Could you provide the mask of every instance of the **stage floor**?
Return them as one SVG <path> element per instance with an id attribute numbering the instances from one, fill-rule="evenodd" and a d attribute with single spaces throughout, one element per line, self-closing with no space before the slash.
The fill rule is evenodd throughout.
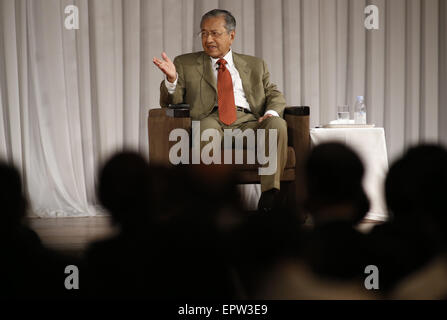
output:
<path id="1" fill-rule="evenodd" d="M 55 250 L 76 254 L 81 254 L 89 242 L 110 236 L 115 230 L 111 225 L 108 216 L 94 216 L 92 217 L 78 217 L 56 218 L 29 218 L 29 224 L 31 228 L 37 232 L 44 245 Z"/>
<path id="2" fill-rule="evenodd" d="M 29 224 L 31 228 L 37 232 L 44 245 L 52 249 L 75 255 L 82 255 L 84 250 L 90 242 L 110 236 L 114 234 L 116 230 L 110 223 L 109 216 L 94 216 L 92 217 L 46 218 L 29 218 Z M 367 220 L 360 224 L 359 229 L 366 232 L 376 224 L 380 223 L 379 221 Z"/>

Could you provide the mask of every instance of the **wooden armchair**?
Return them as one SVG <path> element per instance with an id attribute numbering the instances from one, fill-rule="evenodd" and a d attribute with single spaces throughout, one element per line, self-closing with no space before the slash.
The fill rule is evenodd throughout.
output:
<path id="1" fill-rule="evenodd" d="M 284 119 L 286 120 L 288 128 L 288 152 L 287 161 L 284 172 L 281 179 L 281 192 L 287 194 L 288 204 L 295 207 L 296 203 L 296 199 L 300 197 L 301 191 L 297 182 L 297 169 L 305 157 L 310 148 L 309 117 L 309 106 L 295 106 L 293 107 L 287 107 L 284 112 Z M 185 108 L 176 109 L 164 108 L 149 109 L 148 122 L 149 150 L 149 162 L 161 165 L 171 165 L 169 159 L 169 151 L 172 146 L 178 142 L 169 142 L 169 135 L 172 129 L 182 128 L 191 133 L 191 119 L 189 116 L 189 109 Z M 238 182 L 241 184 L 255 184 L 260 183 L 260 177 L 258 173 L 258 165 L 245 165 L 235 165 L 238 175 Z"/>

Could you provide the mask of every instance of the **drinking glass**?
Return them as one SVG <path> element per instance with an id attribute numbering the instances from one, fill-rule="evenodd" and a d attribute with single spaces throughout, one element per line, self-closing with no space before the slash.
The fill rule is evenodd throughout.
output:
<path id="1" fill-rule="evenodd" d="M 337 107 L 337 119 L 339 123 L 348 124 L 349 122 L 350 117 L 349 106 L 347 105 L 340 105 L 338 106 Z"/>

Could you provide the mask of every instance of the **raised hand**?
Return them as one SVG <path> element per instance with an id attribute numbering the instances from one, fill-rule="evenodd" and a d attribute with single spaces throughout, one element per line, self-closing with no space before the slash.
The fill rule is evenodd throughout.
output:
<path id="1" fill-rule="evenodd" d="M 177 76 L 176 69 L 174 64 L 169 58 L 166 54 L 165 52 L 162 53 L 162 57 L 163 61 L 155 57 L 153 58 L 153 62 L 166 76 L 168 81 L 172 83 L 176 80 Z"/>

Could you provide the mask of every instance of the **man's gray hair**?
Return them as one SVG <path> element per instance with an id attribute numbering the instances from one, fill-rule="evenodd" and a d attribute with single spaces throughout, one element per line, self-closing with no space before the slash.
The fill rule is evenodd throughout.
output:
<path id="1" fill-rule="evenodd" d="M 200 26 L 202 27 L 204 21 L 210 18 L 222 16 L 224 16 L 225 22 L 226 23 L 225 27 L 227 30 L 227 32 L 230 32 L 236 29 L 236 21 L 233 15 L 229 11 L 221 9 L 214 9 L 204 14 L 201 19 Z"/>

